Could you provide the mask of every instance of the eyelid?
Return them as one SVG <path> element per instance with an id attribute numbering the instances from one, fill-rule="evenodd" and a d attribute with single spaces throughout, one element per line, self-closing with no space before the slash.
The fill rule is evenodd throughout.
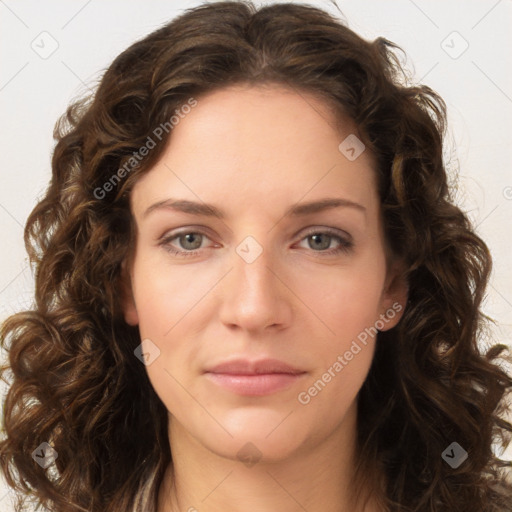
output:
<path id="1" fill-rule="evenodd" d="M 321 233 L 333 236 L 338 236 L 341 238 L 346 238 L 350 243 L 353 239 L 352 235 L 346 231 L 336 228 L 325 226 L 313 225 L 315 226 L 309 226 L 298 231 L 293 237 L 294 238 L 298 237 L 302 232 L 301 242 L 303 238 L 313 234 Z M 210 230 L 204 226 L 187 226 L 166 232 L 159 239 L 159 241 L 169 240 L 185 234 L 192 233 L 200 234 L 207 237 L 211 240 Z"/>
<path id="2" fill-rule="evenodd" d="M 303 234 L 302 238 L 309 235 L 319 233 L 327 234 L 332 236 L 336 236 L 342 238 L 346 238 L 348 242 L 353 240 L 351 234 L 346 231 L 342 230 L 338 228 L 334 228 L 325 226 L 314 226 L 309 228 L 303 228 L 307 230 L 305 234 Z M 297 233 L 297 236 L 304 231 L 302 230 Z"/>

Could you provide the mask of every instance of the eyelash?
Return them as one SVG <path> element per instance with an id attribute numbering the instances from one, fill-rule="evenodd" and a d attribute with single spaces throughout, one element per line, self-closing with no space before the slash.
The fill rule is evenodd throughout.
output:
<path id="1" fill-rule="evenodd" d="M 313 230 L 307 233 L 301 240 L 301 241 L 314 235 L 323 234 L 339 240 L 340 244 L 338 248 L 313 252 L 319 253 L 321 257 L 326 256 L 326 257 L 333 256 L 343 253 L 349 253 L 352 251 L 354 244 L 353 242 L 344 238 L 339 235 L 335 231 L 325 227 L 323 230 Z M 207 234 L 200 231 L 182 231 L 171 235 L 162 237 L 159 243 L 164 249 L 173 255 L 186 257 L 199 255 L 200 249 L 189 251 L 181 251 L 176 249 L 170 245 L 170 242 L 182 236 L 189 234 L 197 234 L 208 238 Z"/>

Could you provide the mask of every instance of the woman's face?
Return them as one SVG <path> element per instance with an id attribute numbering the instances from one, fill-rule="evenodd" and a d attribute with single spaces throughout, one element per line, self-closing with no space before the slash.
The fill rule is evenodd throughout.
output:
<path id="1" fill-rule="evenodd" d="M 158 164 L 139 180 L 133 189 L 131 207 L 137 226 L 135 257 L 130 273 L 131 292 L 125 300 L 125 320 L 131 325 L 139 325 L 148 375 L 155 390 L 170 413 L 170 435 L 191 437 L 205 448 L 225 457 L 278 460 L 317 446 L 328 438 L 343 436 L 355 420 L 357 394 L 367 376 L 374 351 L 375 329 L 386 330 L 396 325 L 405 306 L 406 289 L 391 261 L 387 264 L 373 159 L 354 136 L 355 128 L 348 120 L 342 133 L 334 129 L 334 119 L 325 104 L 313 96 L 277 86 L 262 88 L 234 86 L 199 97 L 197 105 L 173 127 L 170 142 Z M 327 199 L 339 201 L 338 207 L 311 206 Z M 205 215 L 205 204 L 213 205 L 218 215 Z"/>

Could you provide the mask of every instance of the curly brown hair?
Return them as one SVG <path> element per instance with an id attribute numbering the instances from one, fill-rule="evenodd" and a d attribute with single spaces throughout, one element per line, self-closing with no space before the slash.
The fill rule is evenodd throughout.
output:
<path id="1" fill-rule="evenodd" d="M 140 159 L 141 150 L 157 127 L 168 127 L 170 117 L 191 99 L 231 84 L 281 83 L 299 92 L 314 93 L 354 121 L 368 150 L 375 156 L 385 233 L 391 249 L 406 262 L 409 296 L 402 319 L 395 328 L 380 333 L 371 369 L 358 396 L 358 463 L 353 490 L 373 479 L 382 492 L 383 511 L 512 511 L 512 487 L 506 471 L 512 464 L 495 456 L 494 444 L 508 445 L 512 426 L 505 418 L 512 378 L 497 360 L 509 361 L 506 344 L 490 345 L 484 354 L 478 344 L 490 319 L 480 308 L 491 269 L 491 254 L 463 211 L 454 205 L 442 156 L 447 105 L 429 86 L 410 84 L 396 54 L 401 49 L 387 39 L 364 40 L 327 12 L 312 6 L 284 3 L 257 8 L 249 1 L 211 3 L 190 9 L 122 52 L 105 72 L 94 94 L 72 103 L 56 124 L 51 183 L 27 219 L 24 242 L 35 271 L 35 302 L 32 309 L 14 314 L 1 325 L 0 342 L 10 355 L 0 372 L 13 374 L 4 403 L 3 438 L 0 444 L 1 466 L 8 484 L 19 492 L 18 511 L 30 499 L 54 512 L 156 511 L 158 492 L 166 469 L 172 462 L 167 429 L 167 412 L 133 350 L 141 343 L 139 331 L 125 322 L 120 301 L 123 262 L 132 260 L 135 234 L 129 199 L 134 183 L 158 161 L 172 132 L 161 128 L 159 142 Z M 448 466 L 441 454 L 455 440 L 470 454 L 458 468 Z M 48 442 L 58 454 L 54 465 L 43 469 L 31 456 L 42 442 Z"/>

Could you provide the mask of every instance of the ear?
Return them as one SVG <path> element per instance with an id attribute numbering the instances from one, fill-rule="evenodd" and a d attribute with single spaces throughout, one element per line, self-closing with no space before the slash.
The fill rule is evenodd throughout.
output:
<path id="1" fill-rule="evenodd" d="M 138 325 L 139 321 L 137 310 L 133 294 L 132 280 L 125 261 L 123 261 L 121 268 L 121 284 L 120 288 L 122 308 L 126 323 L 132 326 Z"/>
<path id="2" fill-rule="evenodd" d="M 381 314 L 378 321 L 378 327 L 379 331 L 386 331 L 396 326 L 402 317 L 406 306 L 409 290 L 409 285 L 405 275 L 405 266 L 402 260 L 396 260 L 391 264 L 387 274 L 381 299 Z"/>

